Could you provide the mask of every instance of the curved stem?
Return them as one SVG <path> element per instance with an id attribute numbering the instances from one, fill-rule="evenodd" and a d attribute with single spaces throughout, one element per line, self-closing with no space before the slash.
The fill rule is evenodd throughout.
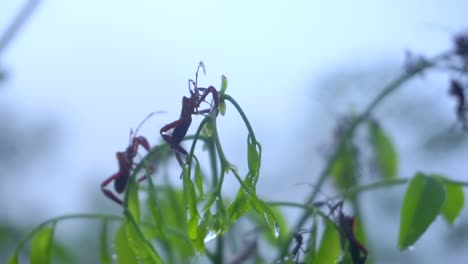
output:
<path id="1" fill-rule="evenodd" d="M 337 159 L 340 153 L 345 146 L 346 143 L 352 136 L 357 127 L 368 118 L 372 111 L 389 95 L 415 76 L 431 68 L 436 66 L 438 62 L 449 58 L 453 53 L 452 51 L 441 53 L 441 54 L 426 62 L 421 64 L 410 72 L 407 72 L 387 85 L 383 90 L 368 106 L 350 125 L 340 139 L 336 149 L 328 160 L 323 170 L 320 174 L 316 184 L 315 183 L 314 188 L 309 196 L 306 200 L 305 204 L 309 204 L 313 202 L 319 192 L 331 170 L 333 164 Z M 307 220 L 310 215 L 310 211 L 305 211 L 295 225 L 295 229 L 300 229 Z M 289 245 L 292 241 L 294 237 L 290 236 L 284 246 L 280 254 L 279 259 L 286 255 Z"/>
<path id="2" fill-rule="evenodd" d="M 226 94 L 222 94 L 220 97 L 220 101 L 225 100 L 227 100 L 231 102 L 231 103 L 236 109 L 241 116 L 252 138 L 254 144 L 258 143 L 257 142 L 254 132 L 250 123 L 247 117 L 238 103 L 230 96 Z"/>
<path id="3" fill-rule="evenodd" d="M 95 213 L 84 213 L 82 214 L 76 214 L 64 215 L 52 218 L 49 219 L 39 224 L 24 237 L 18 244 L 14 251 L 16 255 L 19 253 L 26 243 L 28 241 L 39 231 L 46 226 L 50 224 L 65 220 L 74 219 L 98 219 L 110 221 L 122 221 L 125 217 L 118 215 L 101 214 Z"/>
<path id="4" fill-rule="evenodd" d="M 112 221 L 124 221 L 126 216 L 118 215 L 107 214 L 95 213 L 81 213 L 79 214 L 74 214 L 64 215 L 48 219 L 39 224 L 34 228 L 25 236 L 22 239 L 18 244 L 14 250 L 14 254 L 18 254 L 22 249 L 27 242 L 38 232 L 43 228 L 48 225 L 53 223 L 57 224 L 59 222 L 67 220 L 78 219 L 86 219 Z M 185 234 L 176 229 L 168 227 L 167 231 L 184 239 L 186 239 Z M 156 228 L 153 224 L 146 222 L 142 221 L 141 225 L 154 229 Z"/>
<path id="5" fill-rule="evenodd" d="M 337 195 L 330 198 L 332 200 L 349 196 L 355 196 L 358 194 L 368 191 L 375 190 L 380 188 L 396 186 L 396 185 L 400 185 L 408 183 L 411 179 L 412 178 L 399 178 L 397 179 L 387 180 L 383 180 L 372 183 L 362 185 L 353 187 L 349 189 L 342 195 Z M 454 180 L 443 178 L 439 179 L 446 184 L 450 184 L 463 186 L 464 187 L 468 187 L 468 182 Z"/>

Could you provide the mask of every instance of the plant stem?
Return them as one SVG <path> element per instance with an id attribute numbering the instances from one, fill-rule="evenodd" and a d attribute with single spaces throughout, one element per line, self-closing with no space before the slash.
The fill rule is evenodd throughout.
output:
<path id="1" fill-rule="evenodd" d="M 415 67 L 411 72 L 406 72 L 398 78 L 386 86 L 383 90 L 368 106 L 350 125 L 346 130 L 340 140 L 334 152 L 328 160 L 315 185 L 310 195 L 306 200 L 305 204 L 309 204 L 313 202 L 319 192 L 331 170 L 332 166 L 337 159 L 339 155 L 346 143 L 352 136 L 357 127 L 367 119 L 375 108 L 389 95 L 395 91 L 406 82 L 421 73 L 437 65 L 437 63 L 448 58 L 454 53 L 450 51 L 436 56 L 432 59 Z M 304 211 L 304 212 L 295 225 L 293 230 L 296 229 L 300 229 L 306 222 L 310 215 L 310 211 Z M 286 255 L 290 244 L 293 240 L 293 236 L 289 236 L 278 258 L 279 259 Z"/>
<path id="2" fill-rule="evenodd" d="M 241 116 L 252 138 L 253 142 L 253 144 L 256 144 L 257 142 L 254 132 L 250 123 L 247 117 L 238 103 L 230 96 L 226 94 L 222 94 L 220 97 L 220 101 L 225 100 L 227 100 L 231 102 L 231 103 L 236 109 Z"/>

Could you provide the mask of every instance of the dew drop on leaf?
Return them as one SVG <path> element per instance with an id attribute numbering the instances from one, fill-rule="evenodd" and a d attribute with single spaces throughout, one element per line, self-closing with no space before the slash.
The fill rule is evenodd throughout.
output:
<path id="1" fill-rule="evenodd" d="M 278 223 L 276 221 L 274 224 L 274 230 L 275 238 L 278 238 L 280 234 L 280 227 Z"/>

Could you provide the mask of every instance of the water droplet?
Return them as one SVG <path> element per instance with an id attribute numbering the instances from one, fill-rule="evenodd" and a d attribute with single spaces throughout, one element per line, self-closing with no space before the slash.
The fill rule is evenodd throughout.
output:
<path id="1" fill-rule="evenodd" d="M 280 227 L 278 223 L 276 221 L 274 224 L 274 230 L 275 238 L 278 238 L 280 234 Z"/>
<path id="2" fill-rule="evenodd" d="M 408 251 L 414 251 L 415 250 L 415 246 L 413 245 L 412 245 L 408 247 Z"/>
<path id="3" fill-rule="evenodd" d="M 111 257 L 113 260 L 117 260 L 117 254 L 113 253 L 111 256 Z"/>
<path id="4" fill-rule="evenodd" d="M 215 239 L 218 235 L 218 234 L 210 230 L 207 234 L 204 239 L 204 242 L 207 243 Z"/>

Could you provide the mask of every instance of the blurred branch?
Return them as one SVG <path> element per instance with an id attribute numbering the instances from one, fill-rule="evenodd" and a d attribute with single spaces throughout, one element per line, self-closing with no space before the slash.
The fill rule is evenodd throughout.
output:
<path id="1" fill-rule="evenodd" d="M 11 41 L 28 19 L 36 8 L 40 2 L 40 0 L 30 0 L 25 3 L 23 7 L 12 21 L 5 31 L 0 37 L 0 57 L 6 48 L 7 48 Z"/>

